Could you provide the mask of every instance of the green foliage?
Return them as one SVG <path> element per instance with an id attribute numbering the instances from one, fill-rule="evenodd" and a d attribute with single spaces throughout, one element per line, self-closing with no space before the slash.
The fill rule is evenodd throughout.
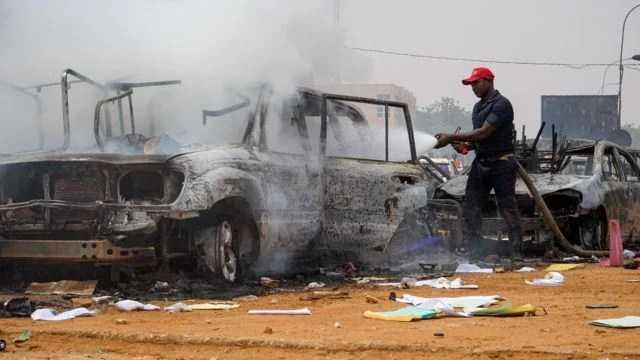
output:
<path id="1" fill-rule="evenodd" d="M 453 133 L 457 127 L 461 127 L 463 131 L 468 131 L 472 129 L 471 112 L 460 105 L 458 101 L 449 97 L 443 97 L 439 100 L 434 102 L 426 107 L 420 108 L 416 111 L 415 130 L 426 132 L 434 135 L 438 133 Z M 431 151 L 430 156 L 437 157 L 454 157 L 457 153 L 449 146 L 441 149 Z"/>

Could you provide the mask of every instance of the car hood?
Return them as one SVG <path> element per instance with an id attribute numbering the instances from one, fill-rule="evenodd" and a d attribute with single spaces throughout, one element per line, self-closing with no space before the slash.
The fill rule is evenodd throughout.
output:
<path id="1" fill-rule="evenodd" d="M 582 192 L 587 187 L 591 177 L 570 175 L 550 174 L 529 174 L 541 196 L 562 190 L 574 190 Z M 464 175 L 453 178 L 438 188 L 442 191 L 451 196 L 460 198 L 464 196 L 468 175 Z M 518 176 L 516 187 L 516 194 L 521 195 L 528 195 L 529 193 L 525 183 Z"/>
<path id="2" fill-rule="evenodd" d="M 60 152 L 35 152 L 31 153 L 20 153 L 8 155 L 0 157 L 0 165 L 5 165 L 23 163 L 50 162 L 98 162 L 118 165 L 125 164 L 137 164 L 164 163 L 174 155 L 149 155 L 139 154 L 133 155 L 109 153 L 82 153 Z"/>

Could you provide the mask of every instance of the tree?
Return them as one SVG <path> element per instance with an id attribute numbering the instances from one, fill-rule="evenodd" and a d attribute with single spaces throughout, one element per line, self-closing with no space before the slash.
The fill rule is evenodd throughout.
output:
<path id="1" fill-rule="evenodd" d="M 426 132 L 431 134 L 444 133 L 451 133 L 455 131 L 457 127 L 461 127 L 462 131 L 468 131 L 472 129 L 471 116 L 471 112 L 460 105 L 459 101 L 449 97 L 442 97 L 441 99 L 423 108 L 419 108 L 416 112 L 415 126 L 416 130 Z M 455 152 L 450 146 L 443 149 L 434 151 L 434 156 L 442 156 L 451 157 Z"/>

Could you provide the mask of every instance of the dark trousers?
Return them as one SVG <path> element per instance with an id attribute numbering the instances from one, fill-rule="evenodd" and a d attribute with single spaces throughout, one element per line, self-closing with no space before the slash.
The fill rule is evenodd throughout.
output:
<path id="1" fill-rule="evenodd" d="M 468 178 L 463 212 L 464 212 L 465 225 L 463 232 L 465 244 L 473 249 L 477 246 L 483 248 L 481 231 L 482 217 L 482 210 L 489 198 L 490 192 L 494 190 L 500 214 L 504 220 L 511 245 L 509 248 L 511 256 L 521 243 L 522 231 L 515 193 L 515 189 L 517 173 L 517 164 L 515 159 L 509 158 L 505 160 L 493 159 L 480 159 L 476 158 L 473 163 Z"/>

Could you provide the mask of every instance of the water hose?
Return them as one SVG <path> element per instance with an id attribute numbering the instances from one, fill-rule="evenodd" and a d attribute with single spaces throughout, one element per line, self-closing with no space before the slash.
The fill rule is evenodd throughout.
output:
<path id="1" fill-rule="evenodd" d="M 543 218 L 545 223 L 554 234 L 560 248 L 563 250 L 581 257 L 590 257 L 594 256 L 601 257 L 608 256 L 609 252 L 607 251 L 596 251 L 579 249 L 569 242 L 560 229 L 551 212 L 547 206 L 544 200 L 536 188 L 532 179 L 523 167 L 517 162 L 518 168 L 518 173 L 526 185 L 530 193 L 533 198 L 537 208 L 542 212 Z"/>

